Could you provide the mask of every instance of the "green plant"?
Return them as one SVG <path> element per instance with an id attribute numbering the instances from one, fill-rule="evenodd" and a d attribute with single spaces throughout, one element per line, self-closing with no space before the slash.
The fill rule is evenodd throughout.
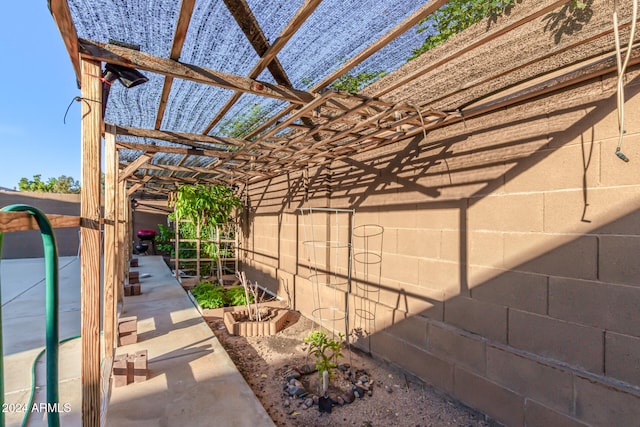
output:
<path id="1" fill-rule="evenodd" d="M 159 233 L 155 237 L 156 249 L 163 253 L 170 254 L 172 257 L 175 256 L 175 249 L 174 245 L 171 241 L 175 236 L 175 231 L 171 228 L 167 226 L 162 224 L 158 224 Z"/>
<path id="2" fill-rule="evenodd" d="M 343 75 L 337 79 L 335 81 L 330 87 L 334 89 L 350 93 L 355 94 L 364 88 L 387 74 L 384 70 L 368 72 L 361 72 L 355 75 L 348 73 Z"/>
<path id="3" fill-rule="evenodd" d="M 324 370 L 329 371 L 329 376 L 332 376 L 333 371 L 337 366 L 337 362 L 338 358 L 343 356 L 342 351 L 342 341 L 344 338 L 344 334 L 340 333 L 338 335 L 338 339 L 336 340 L 327 336 L 326 332 L 323 330 L 316 330 L 311 332 L 303 341 L 309 344 L 308 353 L 309 355 L 313 354 L 316 358 L 316 369 L 321 375 Z"/>
<path id="4" fill-rule="evenodd" d="M 229 138 L 242 139 L 254 130 L 267 118 L 268 114 L 264 107 L 258 104 L 254 104 L 250 110 L 246 113 L 238 114 L 234 118 L 222 121 L 218 133 Z M 250 138 L 251 140 L 256 138 Z"/>
<path id="5" fill-rule="evenodd" d="M 247 305 L 247 299 L 244 290 L 243 286 L 234 286 L 226 289 L 226 294 L 227 302 L 229 306 L 236 306 Z M 249 299 L 250 299 L 249 303 L 252 303 L 254 298 L 249 294 Z"/>
<path id="6" fill-rule="evenodd" d="M 521 3 L 523 0 L 450 0 L 433 14 L 420 21 L 417 32 L 420 33 L 425 32 L 429 34 L 424 43 L 419 47 L 414 49 L 408 60 L 415 59 L 423 53 L 446 41 L 446 40 L 485 18 L 492 18 L 488 23 L 495 22 L 499 16 L 509 13 L 516 3 Z M 589 0 L 572 0 L 568 6 L 573 9 L 584 9 L 588 7 Z"/>
<path id="7" fill-rule="evenodd" d="M 202 308 L 209 309 L 224 307 L 226 304 L 225 289 L 220 285 L 205 281 L 202 281 L 190 291 L 198 303 Z"/>
<path id="8" fill-rule="evenodd" d="M 207 241 L 212 240 L 217 228 L 231 221 L 234 209 L 241 208 L 241 201 L 233 192 L 231 188 L 224 185 L 186 185 L 178 188 L 169 201 L 169 205 L 174 208 L 174 212 L 168 216 L 179 224 L 180 237 L 184 239 L 202 239 L 200 250 L 201 257 L 206 258 L 218 259 L 218 248 L 215 242 Z M 181 259 L 183 250 L 188 251 L 195 248 L 196 243 L 190 242 L 184 242 L 188 244 L 179 247 Z M 221 274 L 221 266 L 218 262 L 218 273 Z M 200 237 L 197 231 L 200 226 Z M 180 222 L 183 218 L 187 222 Z M 186 253 L 196 254 L 192 251 Z"/>

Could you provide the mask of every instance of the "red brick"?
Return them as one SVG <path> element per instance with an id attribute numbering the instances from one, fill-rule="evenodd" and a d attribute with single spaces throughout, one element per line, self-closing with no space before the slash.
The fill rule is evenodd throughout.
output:
<path id="1" fill-rule="evenodd" d="M 133 332 L 125 334 L 119 334 L 118 341 L 118 346 L 122 346 L 126 345 L 135 344 L 137 341 L 137 333 Z"/>
<path id="2" fill-rule="evenodd" d="M 149 372 L 148 371 L 148 353 L 146 349 L 141 351 L 137 351 L 135 355 L 133 377 L 134 375 L 134 382 L 137 383 L 145 381 L 148 379 Z"/>
<path id="3" fill-rule="evenodd" d="M 126 360 L 127 366 L 127 384 L 130 384 L 134 382 L 134 369 L 136 357 L 134 354 L 127 354 Z"/>
<path id="4" fill-rule="evenodd" d="M 133 296 L 142 294 L 141 293 L 141 287 L 140 283 L 136 283 L 136 284 L 131 285 L 131 295 Z"/>
<path id="5" fill-rule="evenodd" d="M 127 354 L 116 356 L 113 363 L 113 372 L 114 386 L 119 387 L 124 386 L 128 384 L 127 379 Z"/>
<path id="6" fill-rule="evenodd" d="M 128 333 L 137 331 L 137 316 L 129 316 L 127 317 L 123 317 L 119 319 L 118 324 L 118 333 Z"/>

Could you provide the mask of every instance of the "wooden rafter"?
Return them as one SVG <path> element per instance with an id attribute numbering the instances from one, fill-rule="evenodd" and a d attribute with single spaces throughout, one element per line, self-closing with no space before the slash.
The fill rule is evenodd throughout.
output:
<path id="1" fill-rule="evenodd" d="M 169 58 L 175 61 L 179 60 L 193 10 L 195 4 L 195 0 L 182 0 L 180 12 L 177 23 L 175 33 Z M 160 129 L 164 115 L 173 80 L 172 76 L 166 76 L 163 84 L 163 88 L 156 117 L 155 129 Z"/>
<path id="2" fill-rule="evenodd" d="M 188 133 L 182 132 L 147 129 L 124 126 L 118 126 L 117 131 L 119 136 L 132 136 L 156 139 L 187 145 L 191 143 L 212 144 L 217 147 L 227 147 L 236 148 L 244 146 L 246 141 L 231 138 Z M 224 150 L 220 150 L 219 153 L 224 153 Z"/>
<path id="3" fill-rule="evenodd" d="M 168 76 L 233 90 L 287 101 L 292 103 L 303 104 L 314 99 L 314 96 L 310 93 L 282 86 L 230 74 L 194 65 L 182 63 L 168 58 L 162 58 L 122 46 L 115 45 L 84 39 L 79 39 L 79 47 L 81 56 L 85 58 L 144 70 Z"/>
<path id="4" fill-rule="evenodd" d="M 265 35 L 250 8 L 246 0 L 223 0 L 226 6 L 260 57 L 264 55 L 269 48 L 269 43 Z M 291 86 L 289 79 L 278 60 L 274 56 L 273 60 L 268 63 L 267 67 L 277 83 L 282 85 Z"/>
<path id="5" fill-rule="evenodd" d="M 257 78 L 264 69 L 268 67 L 272 75 L 277 83 L 290 86 L 291 84 L 284 70 L 276 57 L 280 51 L 297 31 L 318 6 L 322 0 L 306 0 L 275 41 L 270 47 L 267 40 L 254 17 L 249 10 L 250 16 L 254 20 L 249 26 L 262 35 L 253 45 L 260 58 L 260 59 L 249 74 L 248 78 Z M 235 92 L 223 107 L 219 111 L 202 133 L 208 134 L 213 128 L 228 112 L 241 96 L 243 92 Z M 242 0 L 227 0 L 225 2 L 237 21 L 243 17 L 238 14 L 237 9 L 249 9 L 248 5 Z M 249 40 L 252 41 L 251 32 L 245 32 Z M 238 3 L 238 7 L 229 6 L 230 3 Z M 262 52 L 263 46 L 267 48 Z"/>
<path id="6" fill-rule="evenodd" d="M 125 167 L 125 169 L 119 173 L 118 180 L 122 181 L 126 179 L 132 175 L 152 158 L 154 154 L 144 153 L 135 160 Z"/>
<path id="7" fill-rule="evenodd" d="M 61 34 L 71 61 L 79 87 L 81 80 L 81 76 L 80 57 L 78 53 L 78 38 L 76 29 L 72 19 L 69 7 L 67 0 L 49 0 L 49 8 L 55 22 Z"/>
<path id="8" fill-rule="evenodd" d="M 408 18 L 358 54 L 344 64 L 330 75 L 314 86 L 311 90 L 313 92 L 318 92 L 327 87 L 341 76 L 365 60 L 417 24 L 423 19 L 428 16 L 447 3 L 449 0 L 433 0 L 428 2 L 417 10 Z"/>

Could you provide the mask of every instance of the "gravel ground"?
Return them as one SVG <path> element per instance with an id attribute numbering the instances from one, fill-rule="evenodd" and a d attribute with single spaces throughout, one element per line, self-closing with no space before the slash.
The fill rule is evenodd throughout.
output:
<path id="1" fill-rule="evenodd" d="M 311 321 L 294 313 L 288 326 L 278 334 L 267 337 L 241 337 L 229 335 L 221 318 L 207 315 L 205 310 L 205 319 L 277 426 L 287 427 L 300 426 L 409 426 L 413 427 L 444 426 L 482 427 L 491 425 L 483 415 L 466 407 L 425 384 L 407 376 L 393 366 L 355 350 L 343 349 L 344 357 L 338 362 L 342 365 L 333 376 L 328 392 L 333 401 L 349 400 L 349 391 L 354 387 L 350 378 L 365 379 L 365 388 L 370 388 L 371 393 L 365 392 L 362 398 L 355 398 L 351 404 L 334 404 L 330 413 L 319 411 L 318 396 L 322 395 L 319 378 L 316 372 L 304 374 L 315 361 L 312 357 L 307 357 L 307 344 L 302 341 L 313 327 Z M 291 376 L 298 377 L 299 372 L 303 372 L 297 379 L 307 393 L 302 397 L 291 396 L 284 389 L 291 383 L 289 390 L 293 390 L 295 380 L 286 381 Z"/>

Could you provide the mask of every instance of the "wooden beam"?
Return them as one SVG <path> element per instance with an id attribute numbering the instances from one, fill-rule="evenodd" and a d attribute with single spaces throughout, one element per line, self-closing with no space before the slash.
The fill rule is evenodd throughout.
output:
<path id="1" fill-rule="evenodd" d="M 137 68 L 159 74 L 224 88 L 287 101 L 292 103 L 303 104 L 312 101 L 315 97 L 310 93 L 282 86 L 217 71 L 194 65 L 182 63 L 171 59 L 158 57 L 142 52 L 124 47 L 79 38 L 80 51 L 83 58 L 106 62 L 124 66 Z"/>
<path id="2" fill-rule="evenodd" d="M 118 141 L 117 144 L 118 149 L 125 149 L 141 151 L 152 153 L 157 153 L 180 154 L 199 156 L 216 157 L 223 156 L 227 152 L 215 150 L 210 150 L 195 148 L 189 148 L 169 146 L 154 145 L 148 144 L 137 143 Z"/>
<path id="3" fill-rule="evenodd" d="M 101 101 L 102 94 L 101 65 L 98 61 L 82 59 L 81 64 L 82 74 L 81 82 L 83 99 L 96 100 L 97 106 L 87 102 L 82 102 L 81 121 L 82 130 L 81 205 L 81 283 L 81 304 L 82 384 L 82 425 L 86 427 L 98 427 L 100 422 L 100 358 L 100 259 L 101 255 L 100 216 L 101 209 L 100 196 L 100 157 L 102 114 Z"/>
<path id="4" fill-rule="evenodd" d="M 138 128 L 123 126 L 117 126 L 118 135 L 132 136 L 162 140 L 177 143 L 189 145 L 192 143 L 213 144 L 226 147 L 241 147 L 245 145 L 247 141 L 232 138 L 204 135 L 173 131 L 168 131 L 149 129 Z M 221 150 L 220 153 L 229 153 Z"/>
<path id="5" fill-rule="evenodd" d="M 264 55 L 269 48 L 269 43 L 265 35 L 250 8 L 246 0 L 224 0 L 224 2 L 230 12 L 245 35 L 260 57 Z M 277 83 L 290 87 L 291 83 L 278 60 L 274 57 L 267 65 L 270 72 Z"/>
<path id="6" fill-rule="evenodd" d="M 10 232 L 30 230 L 39 230 L 39 227 L 34 217 L 27 212 L 0 212 L 0 233 L 5 232 Z M 61 228 L 80 227 L 80 216 L 75 216 L 59 215 L 49 214 L 47 217 L 53 228 Z"/>
<path id="7" fill-rule="evenodd" d="M 128 178 L 132 175 L 153 157 L 153 154 L 145 153 L 140 155 L 137 159 L 130 163 L 124 170 L 119 173 L 118 178 L 119 181 L 122 181 Z M 114 145 L 115 147 L 115 140 Z"/>
<path id="8" fill-rule="evenodd" d="M 103 320 L 104 352 L 105 358 L 114 359 L 117 336 L 116 322 L 118 275 L 117 274 L 117 257 L 116 248 L 118 239 L 117 234 L 118 178 L 118 154 L 115 144 L 116 137 L 114 125 L 109 124 L 105 126 L 105 179 L 104 212 L 105 216 L 104 227 L 104 250 L 103 265 L 104 273 L 103 298 L 104 316 Z M 106 381 L 111 378 L 107 375 Z M 102 397 L 108 400 L 109 396 Z"/>
<path id="9" fill-rule="evenodd" d="M 182 0 L 180 11 L 169 58 L 175 61 L 179 60 L 193 10 L 195 4 L 195 0 Z M 166 76 L 164 82 L 155 123 L 155 129 L 160 129 L 165 111 L 173 80 L 172 76 Z"/>
<path id="10" fill-rule="evenodd" d="M 322 0 L 306 0 L 280 34 L 274 43 L 263 53 L 257 53 L 261 57 L 248 76 L 250 78 L 257 78 L 264 69 L 272 63 L 278 53 L 286 44 L 318 6 Z M 236 92 L 219 111 L 203 132 L 203 134 L 208 134 L 238 100 L 242 94 L 241 92 Z M 279 62 L 274 62 L 281 71 L 284 77 L 282 80 L 278 80 L 272 69 L 270 68 L 271 73 L 279 84 L 290 84 L 289 80 Z M 254 44 L 254 48 L 258 51 L 258 49 Z"/>
<path id="11" fill-rule="evenodd" d="M 399 24 L 372 44 L 345 63 L 339 68 L 312 88 L 310 92 L 318 92 L 328 86 L 341 76 L 365 60 L 417 24 L 423 19 L 433 13 L 448 2 L 448 0 L 433 0 L 428 2 L 417 10 L 408 18 Z"/>
<path id="12" fill-rule="evenodd" d="M 152 175 L 146 175 L 140 182 L 134 184 L 128 189 L 127 190 L 125 195 L 130 196 L 145 185 L 148 182 L 152 179 Z"/>
<path id="13" fill-rule="evenodd" d="M 70 58 L 76 77 L 76 81 L 80 87 L 81 77 L 80 57 L 78 53 L 78 38 L 76 29 L 72 19 L 67 0 L 49 0 L 49 9 L 58 28 Z"/>

